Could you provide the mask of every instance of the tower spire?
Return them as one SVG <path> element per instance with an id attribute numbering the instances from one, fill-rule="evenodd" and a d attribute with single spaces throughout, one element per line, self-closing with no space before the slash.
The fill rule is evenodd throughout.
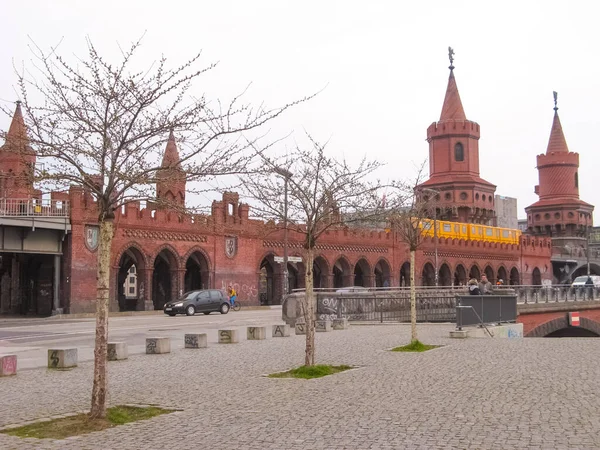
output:
<path id="1" fill-rule="evenodd" d="M 558 95 L 556 91 L 553 91 L 554 101 L 554 117 L 546 154 L 557 152 L 568 153 L 569 151 L 563 131 L 558 113 L 557 100 Z"/>
<path id="2" fill-rule="evenodd" d="M 450 47 L 448 47 L 448 54 L 450 62 L 450 66 L 449 67 L 450 71 L 447 89 L 444 101 L 440 118 L 440 122 L 448 120 L 466 120 L 466 116 L 462 104 L 458 90 L 453 70 L 454 70 L 453 62 L 454 60 L 454 50 Z"/>

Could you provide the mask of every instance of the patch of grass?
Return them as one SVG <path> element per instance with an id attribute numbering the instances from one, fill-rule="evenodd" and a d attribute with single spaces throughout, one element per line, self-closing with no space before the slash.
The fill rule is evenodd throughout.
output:
<path id="1" fill-rule="evenodd" d="M 336 366 L 326 365 L 315 365 L 313 366 L 303 366 L 284 372 L 270 374 L 269 377 L 274 378 L 297 378 L 308 379 L 317 378 L 341 372 L 354 368 L 353 366 L 345 365 Z"/>
<path id="2" fill-rule="evenodd" d="M 410 344 L 393 348 L 391 351 L 398 352 L 424 352 L 438 347 L 440 346 L 434 345 L 430 345 L 424 344 L 418 340 L 414 340 Z"/>
<path id="3" fill-rule="evenodd" d="M 107 409 L 107 415 L 105 419 L 90 420 L 88 414 L 81 414 L 47 421 L 39 422 L 12 429 L 2 430 L 1 432 L 6 434 L 23 438 L 56 439 L 63 439 L 69 437 L 102 430 L 127 423 L 151 418 L 163 414 L 174 412 L 175 411 L 156 407 L 115 406 Z"/>

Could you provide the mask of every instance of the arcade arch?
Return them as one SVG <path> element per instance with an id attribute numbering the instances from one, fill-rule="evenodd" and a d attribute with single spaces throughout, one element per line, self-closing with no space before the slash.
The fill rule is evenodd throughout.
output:
<path id="1" fill-rule="evenodd" d="M 329 270 L 329 265 L 326 259 L 322 256 L 319 256 L 314 259 L 313 268 L 313 286 L 320 289 L 329 287 L 329 282 L 328 278 Z"/>
<path id="2" fill-rule="evenodd" d="M 269 305 L 278 304 L 278 299 L 275 299 L 274 292 L 274 262 L 273 255 L 269 254 L 262 259 L 259 269 L 259 299 L 261 305 Z"/>
<path id="3" fill-rule="evenodd" d="M 469 279 L 475 279 L 479 281 L 481 276 L 481 274 L 480 270 L 478 266 L 474 264 L 471 268 L 469 272 Z"/>
<path id="4" fill-rule="evenodd" d="M 452 276 L 450 268 L 447 263 L 443 263 L 440 268 L 439 270 L 438 279 L 438 285 L 441 286 L 451 286 L 452 284 Z"/>
<path id="5" fill-rule="evenodd" d="M 518 271 L 516 267 L 513 267 L 510 272 L 510 285 L 520 285 L 520 276 Z"/>
<path id="6" fill-rule="evenodd" d="M 466 286 L 467 284 L 467 276 L 465 267 L 461 264 L 457 264 L 454 274 L 454 285 L 457 286 Z"/>
<path id="7" fill-rule="evenodd" d="M 210 287 L 210 266 L 207 258 L 205 254 L 199 250 L 195 250 L 187 257 L 185 265 L 186 269 L 184 277 L 184 292 L 200 289 L 206 289 Z"/>
<path id="8" fill-rule="evenodd" d="M 492 284 L 496 281 L 494 276 L 494 272 L 491 266 L 489 265 L 487 265 L 484 270 L 484 274 L 485 274 L 489 282 L 493 283 Z"/>
<path id="9" fill-rule="evenodd" d="M 434 286 L 435 284 L 435 270 L 432 264 L 428 262 L 423 266 L 422 275 L 422 285 L 425 286 Z"/>
<path id="10" fill-rule="evenodd" d="M 157 255 L 154 260 L 153 266 L 152 287 L 152 298 L 154 309 L 159 310 L 163 309 L 164 304 L 174 299 L 176 295 L 177 284 L 175 274 L 177 273 L 178 263 L 175 252 L 168 248 L 163 248 Z"/>
<path id="11" fill-rule="evenodd" d="M 533 270 L 532 275 L 532 285 L 535 286 L 541 286 L 542 282 L 541 281 L 541 273 L 539 268 L 535 267 Z"/>
<path id="12" fill-rule="evenodd" d="M 129 244 L 122 253 L 118 261 L 118 269 L 116 275 L 117 279 L 116 286 L 118 307 L 119 305 L 119 311 L 145 310 L 144 302 L 145 284 L 144 276 L 146 273 L 146 258 L 136 244 Z"/>
<path id="13" fill-rule="evenodd" d="M 355 286 L 372 287 L 372 279 L 370 266 L 366 259 L 362 258 L 357 261 L 354 267 L 354 281 L 353 285 Z"/>
<path id="14" fill-rule="evenodd" d="M 400 271 L 399 282 L 399 286 L 402 287 L 406 287 L 410 286 L 410 263 L 408 262 L 404 262 L 401 267 Z"/>
<path id="15" fill-rule="evenodd" d="M 346 287 L 351 285 L 352 277 L 350 267 L 350 265 L 346 259 L 340 256 L 336 261 L 333 267 L 333 287 L 336 288 Z"/>
<path id="16" fill-rule="evenodd" d="M 502 266 L 501 265 L 498 269 L 497 276 L 497 281 L 502 280 L 503 284 L 508 284 L 509 280 L 508 281 L 506 269 Z"/>
<path id="17" fill-rule="evenodd" d="M 388 263 L 385 259 L 380 259 L 375 266 L 374 272 L 375 280 L 375 287 L 391 287 L 391 274 L 390 267 Z"/>

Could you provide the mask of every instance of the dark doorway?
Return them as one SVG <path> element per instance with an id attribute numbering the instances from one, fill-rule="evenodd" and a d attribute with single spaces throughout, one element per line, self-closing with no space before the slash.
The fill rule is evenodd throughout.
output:
<path id="1" fill-rule="evenodd" d="M 122 255 L 119 262 L 119 268 L 117 274 L 117 299 L 120 312 L 121 311 L 145 310 L 144 299 L 140 297 L 140 293 L 143 289 L 143 275 L 145 272 L 145 266 L 144 259 L 140 251 L 134 247 L 129 247 Z"/>
<path id="2" fill-rule="evenodd" d="M 584 328 L 578 327 L 568 327 L 552 332 L 544 337 L 553 337 L 557 338 L 564 337 L 587 337 L 585 338 L 594 337 L 599 337 L 598 334 Z"/>
<path id="3" fill-rule="evenodd" d="M 422 285 L 425 286 L 435 286 L 435 270 L 432 264 L 430 263 L 426 263 L 423 268 L 422 273 Z"/>
<path id="4" fill-rule="evenodd" d="M 537 267 L 533 269 L 532 276 L 532 285 L 537 286 L 541 286 L 542 282 L 541 281 L 541 273 L 539 269 Z"/>
<path id="5" fill-rule="evenodd" d="M 454 279 L 454 285 L 457 286 L 466 286 L 468 279 L 467 281 L 466 271 L 463 265 L 459 264 L 456 268 L 455 270 Z"/>
<path id="6" fill-rule="evenodd" d="M 489 282 L 490 281 L 493 285 L 496 281 L 494 277 L 494 272 L 491 266 L 490 267 L 489 265 L 485 267 L 484 272 Z"/>
<path id="7" fill-rule="evenodd" d="M 345 259 L 341 258 L 336 261 L 336 262 L 333 268 L 333 288 L 339 288 L 349 286 L 350 284 L 349 280 L 350 276 L 350 267 L 348 263 Z"/>
<path id="8" fill-rule="evenodd" d="M 176 273 L 177 267 L 175 258 L 171 252 L 165 249 L 159 253 L 154 262 L 153 283 L 152 293 L 154 309 L 159 310 L 163 309 L 164 304 L 174 299 L 173 290 L 173 284 L 172 273 Z"/>
<path id="9" fill-rule="evenodd" d="M 480 279 L 480 272 L 479 268 L 475 265 L 473 265 L 470 270 L 469 275 L 469 279 L 475 279 L 479 281 Z"/>
<path id="10" fill-rule="evenodd" d="M 510 272 L 510 285 L 519 285 L 520 283 L 520 278 L 518 270 L 514 267 L 513 267 Z"/>
<path id="11" fill-rule="evenodd" d="M 384 287 L 386 288 L 391 286 L 390 273 L 390 268 L 388 263 L 384 260 L 380 259 L 375 266 L 374 272 L 375 280 L 375 287 Z"/>
<path id="12" fill-rule="evenodd" d="M 451 286 L 452 282 L 452 278 L 450 269 L 448 265 L 444 263 L 441 267 L 440 266 L 439 273 L 438 284 L 441 286 Z"/>
<path id="13" fill-rule="evenodd" d="M 276 304 L 276 299 L 274 299 L 273 286 L 274 279 L 273 274 L 273 266 L 271 261 L 272 259 L 272 255 L 268 258 L 264 258 L 261 263 L 260 267 L 259 284 L 259 299 L 261 305 L 269 305 Z"/>
<path id="14" fill-rule="evenodd" d="M 210 287 L 209 280 L 209 266 L 205 256 L 201 252 L 197 251 L 189 256 L 186 262 L 186 271 L 184 277 L 184 292 L 201 289 L 207 289 Z"/>
<path id="15" fill-rule="evenodd" d="M 508 284 L 507 273 L 505 268 L 501 266 L 498 270 L 497 278 L 499 282 L 501 280 L 504 285 Z"/>
<path id="16" fill-rule="evenodd" d="M 399 277 L 400 282 L 399 283 L 400 287 L 409 287 L 410 285 L 410 264 L 409 262 L 405 262 L 401 267 L 400 272 L 400 279 Z"/>

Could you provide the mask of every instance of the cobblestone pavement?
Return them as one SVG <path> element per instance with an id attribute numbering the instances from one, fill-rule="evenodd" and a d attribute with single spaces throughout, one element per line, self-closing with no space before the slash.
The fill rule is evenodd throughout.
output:
<path id="1" fill-rule="evenodd" d="M 269 379 L 260 375 L 290 368 L 303 362 L 304 336 L 295 336 L 220 346 L 209 338 L 209 348 L 196 350 L 176 349 L 169 355 L 132 355 L 128 361 L 110 362 L 110 404 L 155 404 L 183 409 L 179 412 L 62 441 L 21 439 L 0 434 L 0 448 L 17 449 L 319 449 L 587 449 L 600 448 L 600 339 L 483 339 L 451 340 L 447 338 L 451 325 L 419 325 L 420 338 L 427 343 L 442 344 L 446 346 L 421 354 L 385 352 L 386 348 L 408 342 L 410 329 L 407 325 L 355 326 L 348 330 L 317 334 L 317 361 L 322 363 L 358 365 L 358 369 L 315 380 Z M 0 379 L 0 426 L 87 409 L 92 383 L 92 362 L 84 362 L 75 370 L 55 372 L 39 369 L 20 371 L 16 377 Z"/>

